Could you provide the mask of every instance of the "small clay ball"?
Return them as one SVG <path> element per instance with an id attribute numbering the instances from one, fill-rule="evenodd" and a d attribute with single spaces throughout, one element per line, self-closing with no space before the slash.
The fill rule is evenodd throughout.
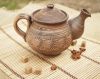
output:
<path id="1" fill-rule="evenodd" d="M 86 43 L 87 42 L 83 41 L 82 40 L 81 47 L 86 47 Z"/>
<path id="2" fill-rule="evenodd" d="M 58 67 L 54 64 L 51 66 L 51 70 L 56 70 L 57 68 Z"/>

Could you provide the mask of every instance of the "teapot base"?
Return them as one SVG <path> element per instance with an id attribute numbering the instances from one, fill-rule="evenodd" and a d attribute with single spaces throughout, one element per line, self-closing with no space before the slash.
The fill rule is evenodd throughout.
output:
<path id="1" fill-rule="evenodd" d="M 37 52 L 46 56 L 56 56 L 61 54 L 61 52 L 58 52 L 54 53 L 56 52 L 49 53 L 39 52 Z"/>
<path id="2" fill-rule="evenodd" d="M 47 41 L 46 40 L 42 42 L 42 45 L 40 41 L 37 41 L 37 38 L 35 42 L 34 38 L 32 41 L 27 41 L 30 47 L 37 52 L 42 54 L 45 55 L 51 56 L 55 56 L 60 54 L 69 47 L 72 41 L 71 36 L 70 34 L 69 36 L 64 39 L 61 39 L 61 41 L 59 41 L 60 39 L 58 41 L 51 43 L 53 42 L 50 43 Z"/>
<path id="3" fill-rule="evenodd" d="M 61 49 L 55 50 L 44 50 L 37 48 L 33 48 L 33 46 L 29 45 L 32 49 L 38 53 L 42 54 L 46 56 L 55 56 L 59 55 L 69 47 L 69 46 L 66 47 Z"/>

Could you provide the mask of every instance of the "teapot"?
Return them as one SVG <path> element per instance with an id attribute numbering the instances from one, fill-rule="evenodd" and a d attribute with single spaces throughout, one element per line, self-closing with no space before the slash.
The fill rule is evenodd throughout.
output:
<path id="1" fill-rule="evenodd" d="M 14 21 L 14 28 L 17 33 L 25 40 L 33 50 L 39 53 L 50 56 L 57 55 L 64 51 L 65 50 L 72 44 L 73 40 L 75 40 L 81 37 L 84 31 L 84 26 L 85 20 L 86 18 L 91 16 L 91 15 L 86 9 L 82 9 L 80 13 L 77 17 L 68 20 L 68 14 L 62 10 L 55 8 L 56 7 L 52 4 L 48 4 L 46 8 L 41 9 L 34 11 L 31 15 L 23 14 L 25 13 L 20 14 L 17 16 L 16 17 Z M 21 19 L 26 19 L 28 24 L 27 23 L 27 28 L 26 32 L 25 32 L 19 28 L 18 23 L 18 21 Z"/>

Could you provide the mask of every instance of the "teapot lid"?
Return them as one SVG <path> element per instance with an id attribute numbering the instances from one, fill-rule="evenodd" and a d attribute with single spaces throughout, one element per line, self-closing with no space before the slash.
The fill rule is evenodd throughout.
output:
<path id="1" fill-rule="evenodd" d="M 55 8 L 53 4 L 49 4 L 48 3 L 47 8 L 42 9 L 38 10 L 33 13 L 32 18 L 33 21 L 45 24 L 55 24 L 64 22 L 68 19 L 68 15 L 63 11 L 56 8 Z"/>

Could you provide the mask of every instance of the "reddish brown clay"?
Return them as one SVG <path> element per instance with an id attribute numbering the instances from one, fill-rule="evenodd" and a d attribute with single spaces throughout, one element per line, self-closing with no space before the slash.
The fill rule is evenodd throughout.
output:
<path id="1" fill-rule="evenodd" d="M 54 64 L 51 66 L 51 70 L 56 70 L 57 68 L 58 67 Z"/>
<path id="2" fill-rule="evenodd" d="M 61 53 L 63 51 L 69 47 L 73 40 L 79 38 L 82 34 L 84 30 L 84 22 L 86 17 L 90 16 L 89 12 L 87 10 L 83 9 L 80 15 L 76 18 L 72 20 L 67 21 L 68 19 L 68 14 L 63 11 L 56 8 L 55 8 L 53 4 L 49 4 L 48 6 L 47 4 L 47 8 L 41 9 L 34 12 L 33 12 L 31 16 L 30 15 L 22 14 L 18 15 L 15 20 L 14 23 L 14 28 L 17 33 L 24 38 L 24 39 L 29 45 L 32 49 L 40 53 L 47 55 L 57 55 Z M 26 19 L 28 22 L 27 29 L 26 33 L 21 30 L 18 26 L 17 24 L 20 19 Z"/>
<path id="3" fill-rule="evenodd" d="M 82 52 L 81 51 L 73 50 L 71 51 L 72 55 L 71 58 L 75 60 L 76 60 L 81 58 L 81 54 Z"/>
<path id="4" fill-rule="evenodd" d="M 74 18 L 69 20 L 68 23 L 71 28 L 72 38 L 73 40 L 77 39 L 82 36 L 82 35 L 84 31 L 84 26 L 85 20 L 87 17 L 91 17 L 91 15 L 86 9 L 82 9 L 80 15 Z"/>

